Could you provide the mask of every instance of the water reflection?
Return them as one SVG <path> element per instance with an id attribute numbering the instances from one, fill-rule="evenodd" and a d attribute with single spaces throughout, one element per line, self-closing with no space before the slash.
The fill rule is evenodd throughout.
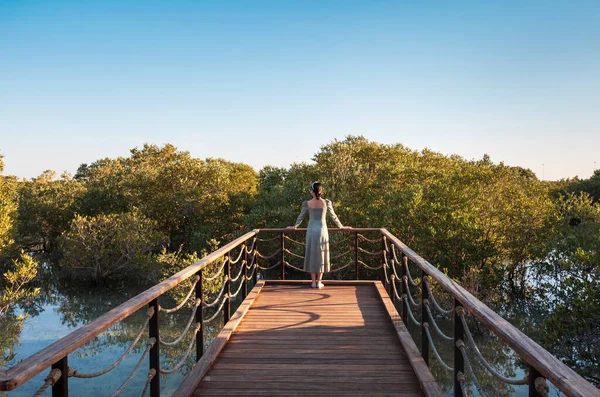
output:
<path id="1" fill-rule="evenodd" d="M 30 316 L 24 321 L 20 334 L 11 330 L 8 325 L 2 324 L 3 345 L 15 347 L 16 355 L 5 368 L 12 366 L 42 349 L 78 328 L 88 323 L 148 288 L 144 285 L 132 286 L 125 288 L 91 288 L 87 286 L 60 283 L 56 283 L 50 288 L 46 288 L 34 304 L 21 310 Z M 116 324 L 69 355 L 69 365 L 80 372 L 96 372 L 108 367 L 123 354 L 145 323 L 147 307 L 144 307 L 131 316 Z M 99 396 L 110 395 L 124 382 L 134 369 L 143 353 L 148 335 L 145 329 L 142 337 L 130 355 L 115 369 L 108 374 L 94 379 L 81 379 L 70 377 L 70 392 L 80 396 L 84 392 L 90 396 Z M 171 341 L 177 338 L 189 320 L 192 308 L 184 308 L 173 314 L 161 313 L 159 317 L 161 336 L 166 340 Z M 191 332 L 175 347 L 161 346 L 161 366 L 170 368 L 177 364 L 188 346 L 193 333 Z M 193 353 L 178 372 L 161 378 L 161 395 L 168 396 L 172 394 L 194 363 Z M 11 397 L 32 396 L 42 384 L 49 370 L 45 370 L 17 389 L 7 393 L 0 393 Z M 147 357 L 139 370 L 121 396 L 139 396 L 146 382 L 148 371 Z M 221 328 L 223 322 L 222 317 L 205 327 L 205 345 L 209 344 Z M 170 307 L 177 305 L 167 295 L 160 297 L 162 305 Z M 11 339 L 5 336 L 12 335 Z"/>

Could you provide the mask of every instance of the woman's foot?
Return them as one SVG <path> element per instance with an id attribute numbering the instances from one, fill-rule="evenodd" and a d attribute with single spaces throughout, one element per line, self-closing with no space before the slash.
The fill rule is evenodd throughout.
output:
<path id="1" fill-rule="evenodd" d="M 320 281 L 317 285 L 317 289 L 318 287 L 319 289 L 324 287 L 324 284 L 321 282 Z"/>
<path id="2" fill-rule="evenodd" d="M 317 288 L 317 285 L 314 283 L 312 283 L 311 286 L 311 288 Z"/>

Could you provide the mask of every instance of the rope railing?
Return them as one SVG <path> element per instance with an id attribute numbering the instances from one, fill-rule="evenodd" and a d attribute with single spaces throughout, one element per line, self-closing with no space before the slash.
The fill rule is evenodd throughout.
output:
<path id="1" fill-rule="evenodd" d="M 244 283 L 242 282 L 240 282 L 238 288 L 234 293 L 230 294 L 230 298 L 235 298 L 239 293 L 244 286 Z"/>
<path id="2" fill-rule="evenodd" d="M 374 270 L 378 270 L 382 268 L 383 265 L 375 266 L 370 266 L 368 265 L 364 262 L 360 260 L 358 260 L 358 263 L 362 266 L 368 269 Z"/>
<path id="3" fill-rule="evenodd" d="M 474 340 L 467 323 L 465 316 L 465 311 L 463 307 L 458 307 L 456 312 L 462 323 L 464 332 L 467 337 L 468 342 L 475 355 L 480 363 L 485 369 L 502 382 L 514 385 L 524 385 L 528 383 L 528 375 L 521 379 L 511 379 L 506 377 L 495 370 L 486 360 L 481 353 Z"/>
<path id="4" fill-rule="evenodd" d="M 295 257 L 302 259 L 304 259 L 304 256 L 303 255 L 299 255 L 291 251 L 286 248 L 285 247 L 284 252 L 285 252 Z"/>
<path id="5" fill-rule="evenodd" d="M 426 321 L 422 325 L 429 341 L 429 345 L 434 354 L 434 355 L 439 363 L 445 370 L 450 371 L 450 372 L 454 370 L 454 368 L 445 363 L 438 352 L 430 333 L 429 329 L 429 325 Z"/>
<path id="6" fill-rule="evenodd" d="M 352 252 L 352 250 L 350 249 L 340 254 L 334 256 L 330 258 L 330 260 L 334 260 L 339 258 Z"/>
<path id="7" fill-rule="evenodd" d="M 380 256 L 382 253 L 382 251 L 376 252 L 369 251 L 360 247 L 357 247 L 358 251 L 366 254 L 372 256 Z"/>
<path id="8" fill-rule="evenodd" d="M 468 395 L 466 388 L 466 378 L 463 372 L 459 371 L 457 374 L 456 379 L 457 377 L 457 382 L 459 383 L 461 391 L 463 396 L 467 397 Z"/>
<path id="9" fill-rule="evenodd" d="M 189 320 L 186 326 L 182 332 L 181 331 L 180 336 L 173 341 L 169 342 L 168 342 L 161 338 L 163 337 L 159 337 L 160 344 L 168 346 L 174 346 L 180 343 L 188 332 L 195 318 L 197 310 L 201 303 L 201 299 L 197 299 L 194 306 Z"/>
<path id="10" fill-rule="evenodd" d="M 164 308 L 161 306 L 159 306 L 159 310 L 162 312 L 167 313 L 172 313 L 177 311 L 181 309 L 188 301 L 194 291 L 197 284 L 200 279 L 201 278 L 197 275 L 196 275 L 187 295 L 186 296 L 182 301 L 180 304 L 173 308 L 168 309 Z"/>
<path id="11" fill-rule="evenodd" d="M 382 265 L 384 275 L 384 279 L 387 286 L 388 285 L 390 284 L 390 278 L 394 277 L 393 276 L 392 274 L 389 278 L 387 269 L 389 266 L 384 262 Z M 391 282 L 393 283 L 394 281 L 392 280 Z"/>
<path id="12" fill-rule="evenodd" d="M 424 300 L 426 310 L 429 318 L 434 329 L 439 336 L 445 340 L 449 341 L 453 341 L 454 338 L 446 335 L 438 326 L 430 308 L 429 302 L 426 298 L 426 300 Z"/>
<path id="13" fill-rule="evenodd" d="M 246 253 L 249 254 L 253 251 L 255 250 L 256 246 L 257 238 L 255 238 L 252 240 L 252 244 L 248 247 L 247 245 L 245 248 Z"/>
<path id="14" fill-rule="evenodd" d="M 279 236 L 274 236 L 276 237 L 266 239 L 262 238 L 257 238 L 257 240 L 263 242 L 267 242 L 275 240 L 279 238 Z"/>
<path id="15" fill-rule="evenodd" d="M 154 315 L 155 311 L 153 307 L 148 307 L 146 314 L 146 319 L 140 328 L 133 341 L 123 354 L 112 364 L 104 369 L 96 372 L 88 373 L 82 373 L 75 369 L 70 367 L 68 376 L 71 377 L 87 379 L 98 377 L 103 375 L 111 371 L 122 363 L 129 355 L 133 350 L 146 329 L 148 324 L 150 320 Z"/>
<path id="16" fill-rule="evenodd" d="M 226 277 L 225 281 L 220 289 L 219 293 L 217 295 L 211 303 L 204 303 L 203 301 L 202 306 L 205 308 L 209 308 L 215 306 L 219 301 L 225 290 L 226 286 L 227 276 L 224 277 Z"/>
<path id="17" fill-rule="evenodd" d="M 293 239 L 287 235 L 284 235 L 284 238 L 288 241 L 290 241 L 296 244 L 304 246 L 307 244 L 304 242 L 303 242 Z"/>
<path id="18" fill-rule="evenodd" d="M 183 365 L 189 356 L 191 352 L 194 345 L 196 335 L 200 329 L 201 325 L 200 323 L 196 323 L 196 326 L 193 334 L 191 338 L 190 337 L 190 342 L 184 354 L 179 361 L 173 368 L 169 369 L 161 368 L 160 371 L 161 374 L 172 374 L 179 370 Z"/>
<path id="19" fill-rule="evenodd" d="M 212 322 L 213 320 L 217 318 L 217 317 L 220 313 L 228 299 L 228 297 L 226 294 L 223 298 L 219 307 L 213 315 L 207 319 L 202 319 L 202 321 L 204 324 Z"/>
<path id="20" fill-rule="evenodd" d="M 143 353 L 140 358 L 136 366 L 131 373 L 117 390 L 111 397 L 115 397 L 119 395 L 129 384 L 137 373 L 141 367 L 146 357 L 149 353 L 152 348 L 157 341 L 153 338 L 150 338 Z"/>
<path id="21" fill-rule="evenodd" d="M 272 254 L 267 256 L 263 255 L 259 252 L 257 250 L 256 254 L 259 258 L 263 259 L 268 260 L 273 258 L 281 253 L 281 249 L 278 250 Z"/>
<path id="22" fill-rule="evenodd" d="M 408 283 L 408 277 L 405 276 L 403 279 L 405 286 L 406 286 L 405 290 L 407 293 L 406 295 L 408 296 L 409 302 L 414 308 L 421 308 L 422 302 L 416 303 L 416 302 L 412 296 Z"/>
<path id="23" fill-rule="evenodd" d="M 258 270 L 257 271 L 258 266 L 254 266 L 253 268 L 252 266 L 252 272 L 248 275 L 247 280 L 252 280 L 254 276 L 254 275 Z"/>
<path id="24" fill-rule="evenodd" d="M 289 267 L 298 271 L 304 272 L 303 271 L 305 270 L 300 268 L 299 268 L 290 264 L 289 262 L 285 261 L 284 262 L 285 266 Z"/>
<path id="25" fill-rule="evenodd" d="M 372 239 L 370 239 L 359 233 L 358 236 L 359 240 L 361 241 L 365 241 L 371 243 L 381 242 L 380 238 Z"/>
<path id="26" fill-rule="evenodd" d="M 265 270 L 270 270 L 276 267 L 281 266 L 281 261 L 278 261 L 277 263 L 271 266 L 267 267 L 261 266 L 257 264 L 257 266 L 260 270 L 267 271 Z"/>
<path id="27" fill-rule="evenodd" d="M 242 247 L 241 246 L 240 251 L 236 259 L 229 259 L 230 264 L 232 265 L 237 263 L 242 257 L 244 253 L 245 249 Z"/>
<path id="28" fill-rule="evenodd" d="M 244 267 L 245 263 L 241 263 L 243 264 L 241 265 L 237 275 L 229 280 L 233 283 L 238 281 L 242 275 L 244 271 Z"/>
<path id="29" fill-rule="evenodd" d="M 36 393 L 33 394 L 33 397 L 41 397 L 49 387 L 54 385 L 58 382 L 62 375 L 62 374 L 61 370 L 57 368 L 53 368 L 45 379 L 43 385 L 38 389 Z"/>
<path id="30" fill-rule="evenodd" d="M 469 375 L 471 381 L 482 397 L 483 396 L 488 396 L 487 392 L 480 386 L 478 379 L 473 369 L 466 351 L 464 342 L 462 340 L 458 340 L 456 343 L 457 348 L 460 350 L 462 356 Z"/>
<path id="31" fill-rule="evenodd" d="M 227 261 L 225 260 L 223 260 L 223 264 L 221 266 L 218 271 L 217 271 L 211 276 L 203 276 L 203 281 L 210 281 L 214 280 L 220 276 L 224 275 L 223 274 L 223 270 L 225 267 L 227 263 Z"/>
<path id="32" fill-rule="evenodd" d="M 436 310 L 441 313 L 445 315 L 450 315 L 455 312 L 453 308 L 447 310 L 442 308 L 437 301 L 434 295 L 428 280 L 429 280 L 429 276 L 424 276 L 423 279 L 425 285 L 428 292 L 428 298 L 431 302 Z"/>
<path id="33" fill-rule="evenodd" d="M 142 392 L 141 397 L 145 397 L 146 394 L 148 390 L 152 380 L 156 375 L 156 369 L 153 368 L 149 370 L 148 375 L 144 388 Z"/>
<path id="34" fill-rule="evenodd" d="M 422 323 L 418 321 L 415 317 L 413 313 L 410 305 L 406 305 L 407 311 L 410 318 L 413 322 L 416 325 L 420 327 L 422 326 Z M 403 300 L 408 301 L 407 295 L 403 293 L 402 298 Z"/>

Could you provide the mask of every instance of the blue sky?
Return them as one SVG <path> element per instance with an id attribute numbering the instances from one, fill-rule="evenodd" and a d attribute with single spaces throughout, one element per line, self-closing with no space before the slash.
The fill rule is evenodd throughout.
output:
<path id="1" fill-rule="evenodd" d="M 383 143 L 401 143 L 413 149 L 429 148 L 447 154 L 458 154 L 470 159 L 490 154 L 492 161 L 527 167 L 546 179 L 591 175 L 595 160 L 600 168 L 600 1 L 285 1 L 34 1 L 0 0 L 0 151 L 5 157 L 5 173 L 32 178 L 47 169 L 74 173 L 79 164 L 105 157 L 127 156 L 129 149 L 146 143 L 171 143 L 199 158 L 218 157 L 247 163 L 258 169 L 267 164 L 286 166 L 293 162 L 309 161 L 320 146 L 352 133 Z"/>

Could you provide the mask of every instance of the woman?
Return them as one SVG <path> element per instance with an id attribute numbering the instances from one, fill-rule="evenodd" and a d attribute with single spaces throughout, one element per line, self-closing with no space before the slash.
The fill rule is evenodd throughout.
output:
<path id="1" fill-rule="evenodd" d="M 311 288 L 323 288 L 324 286 L 321 281 L 323 272 L 327 272 L 330 270 L 329 237 L 326 222 L 326 216 L 328 211 L 338 228 L 349 229 L 341 224 L 333 209 L 331 201 L 322 199 L 322 185 L 318 182 L 314 182 L 311 186 L 310 191 L 312 196 L 312 200 L 302 202 L 301 212 L 292 228 L 297 228 L 301 223 L 306 214 L 309 213 L 309 221 L 307 229 L 304 263 L 304 271 L 311 273 L 312 284 Z"/>

